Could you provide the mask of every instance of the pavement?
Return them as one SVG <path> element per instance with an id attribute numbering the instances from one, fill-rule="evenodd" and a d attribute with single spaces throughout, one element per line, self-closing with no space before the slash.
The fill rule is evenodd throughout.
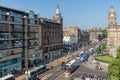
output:
<path id="1" fill-rule="evenodd" d="M 62 60 L 63 59 L 67 57 L 67 55 L 64 56 L 59 58 L 45 65 L 48 67 L 46 68 L 50 68 L 52 65 L 54 67 L 60 64 Z M 26 76 L 28 75 L 25 74 L 23 74 L 19 76 L 14 80 L 26 80 Z"/>

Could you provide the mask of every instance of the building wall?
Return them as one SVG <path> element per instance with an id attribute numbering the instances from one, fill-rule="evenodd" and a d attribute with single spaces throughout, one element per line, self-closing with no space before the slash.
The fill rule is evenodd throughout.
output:
<path id="1" fill-rule="evenodd" d="M 96 31 L 94 32 L 90 32 L 90 40 L 92 43 L 96 43 L 100 40 L 102 40 L 103 36 L 102 37 L 102 32 Z"/>
<path id="2" fill-rule="evenodd" d="M 67 29 L 70 35 L 74 34 L 77 40 L 78 45 L 79 47 L 79 44 L 81 41 L 80 42 L 81 38 L 81 32 L 79 28 L 77 27 L 76 27 L 72 26 L 74 27 L 70 27 Z"/>
<path id="3" fill-rule="evenodd" d="M 35 55 L 39 53 L 40 52 L 41 54 L 41 50 L 38 48 L 41 47 L 41 37 L 40 30 L 41 30 L 38 19 L 37 15 L 32 11 L 29 12 L 29 13 L 21 11 L 0 6 L 0 77 L 8 74 L 15 70 L 19 70 L 19 71 L 23 69 L 23 68 L 28 69 L 28 66 L 33 65 L 35 64 L 29 63 L 28 62 L 30 61 L 35 62 L 29 58 L 32 58 L 30 57 L 33 53 Z"/>
<path id="4" fill-rule="evenodd" d="M 52 60 L 50 59 L 55 59 L 57 57 L 61 55 L 63 40 L 62 27 L 62 23 L 58 23 L 57 21 L 49 19 L 41 18 L 40 19 L 40 24 L 42 28 L 42 39 L 43 53 L 43 57 L 45 62 L 48 61 Z"/>
<path id="5" fill-rule="evenodd" d="M 88 45 L 89 41 L 89 33 L 87 31 L 83 31 L 81 30 L 77 27 L 68 27 L 70 28 L 66 29 L 69 33 L 70 35 L 74 34 L 76 38 L 77 42 L 77 44 L 75 44 L 79 47 L 78 48 L 83 46 L 84 45 Z"/>
<path id="6" fill-rule="evenodd" d="M 114 28 L 110 28 L 109 30 L 108 28 L 108 33 L 107 44 L 109 48 L 110 46 L 113 47 L 119 47 L 120 45 L 120 35 L 119 37 L 120 32 L 120 28 L 116 29 Z"/>
<path id="7" fill-rule="evenodd" d="M 77 41 L 76 36 L 72 35 L 64 35 L 63 38 L 63 44 L 69 45 L 68 44 L 70 45 L 75 44 L 77 44 Z"/>

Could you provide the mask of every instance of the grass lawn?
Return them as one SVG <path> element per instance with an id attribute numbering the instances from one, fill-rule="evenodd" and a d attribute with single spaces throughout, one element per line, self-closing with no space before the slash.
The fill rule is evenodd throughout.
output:
<path id="1" fill-rule="evenodd" d="M 115 58 L 112 59 L 111 57 L 107 56 L 100 56 L 95 58 L 97 59 L 95 60 L 107 63 L 113 62 L 111 61 Z"/>

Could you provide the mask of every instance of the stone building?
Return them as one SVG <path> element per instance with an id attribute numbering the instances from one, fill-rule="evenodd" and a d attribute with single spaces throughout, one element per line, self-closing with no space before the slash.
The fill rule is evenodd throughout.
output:
<path id="1" fill-rule="evenodd" d="M 47 62 L 60 56 L 61 56 L 62 52 L 63 35 L 62 30 L 63 30 L 62 23 L 63 25 L 62 20 L 63 20 L 61 14 L 58 4 L 57 7 L 55 15 L 53 19 L 40 18 L 39 21 L 42 28 L 41 27 L 42 33 L 42 41 L 43 55 L 43 59 L 46 63 L 47 60 Z"/>
<path id="2" fill-rule="evenodd" d="M 102 30 L 98 29 L 95 27 L 90 30 L 93 30 L 89 32 L 90 36 L 90 42 L 93 44 L 95 44 L 102 40 L 103 38 Z"/>
<path id="3" fill-rule="evenodd" d="M 85 48 L 88 44 L 89 46 L 89 40 L 90 42 L 89 36 L 90 38 L 89 32 L 85 30 L 81 30 L 81 34 L 79 35 L 81 35 L 81 39 L 80 44 L 81 46 L 85 46 Z"/>
<path id="4" fill-rule="evenodd" d="M 77 39 L 75 35 L 74 34 L 70 34 L 69 31 L 65 30 L 63 30 L 63 44 L 68 45 L 78 44 L 77 43 Z"/>
<path id="5" fill-rule="evenodd" d="M 71 35 L 73 35 L 73 33 L 76 38 L 77 44 L 75 44 L 78 48 L 80 46 L 79 42 L 80 44 L 81 37 L 80 32 L 82 31 L 78 28 L 79 27 L 73 26 L 71 27 L 70 27 L 66 29 L 69 33 Z"/>
<path id="6" fill-rule="evenodd" d="M 70 28 L 66 29 L 69 33 L 70 34 L 74 34 L 76 38 L 77 42 L 76 46 L 79 48 L 80 47 L 85 46 L 89 44 L 89 33 L 87 31 L 83 30 L 81 30 L 77 27 L 68 27 Z"/>
<path id="7" fill-rule="evenodd" d="M 108 33 L 107 42 L 107 47 L 110 48 L 116 48 L 120 47 L 120 25 L 118 25 L 116 19 L 117 19 L 116 15 L 117 17 L 116 12 L 117 11 L 115 11 L 113 6 L 112 6 L 108 14 L 108 25 L 107 29 Z"/>

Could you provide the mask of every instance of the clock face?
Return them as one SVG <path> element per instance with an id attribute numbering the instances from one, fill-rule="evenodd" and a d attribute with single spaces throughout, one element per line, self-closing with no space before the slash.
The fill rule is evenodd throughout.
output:
<path id="1" fill-rule="evenodd" d="M 109 15 L 112 17 L 113 17 L 113 14 Z"/>

